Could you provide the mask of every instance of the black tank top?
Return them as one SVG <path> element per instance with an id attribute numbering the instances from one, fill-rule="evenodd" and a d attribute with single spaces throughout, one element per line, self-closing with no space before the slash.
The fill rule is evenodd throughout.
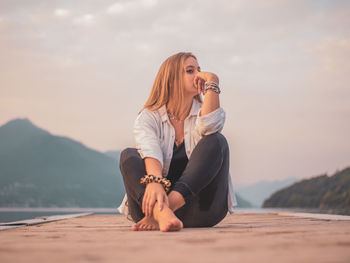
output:
<path id="1" fill-rule="evenodd" d="M 173 155 L 171 161 L 167 178 L 171 181 L 172 187 L 173 187 L 176 182 L 180 177 L 185 169 L 188 162 L 188 160 L 185 149 L 185 143 L 184 141 L 178 146 L 174 143 L 173 151 Z"/>

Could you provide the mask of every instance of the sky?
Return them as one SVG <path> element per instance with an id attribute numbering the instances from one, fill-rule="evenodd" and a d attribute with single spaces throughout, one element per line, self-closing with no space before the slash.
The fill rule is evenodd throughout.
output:
<path id="1" fill-rule="evenodd" d="M 134 120 L 147 99 L 157 72 L 162 62 L 169 56 L 181 51 L 190 51 L 196 55 L 202 70 L 216 73 L 220 79 L 221 95 L 221 106 L 226 112 L 226 121 L 223 133 L 228 140 L 230 148 L 231 172 L 234 184 L 249 184 L 264 180 L 282 180 L 289 177 L 306 178 L 326 173 L 331 174 L 350 165 L 350 1 L 324 0 L 273 0 L 265 1 L 221 0 L 211 1 L 207 0 L 177 1 L 165 0 L 95 1 L 0 0 L 0 126 L 15 118 L 28 118 L 36 125 L 56 135 L 67 136 L 99 151 L 116 150 L 134 146 L 132 130 Z"/>

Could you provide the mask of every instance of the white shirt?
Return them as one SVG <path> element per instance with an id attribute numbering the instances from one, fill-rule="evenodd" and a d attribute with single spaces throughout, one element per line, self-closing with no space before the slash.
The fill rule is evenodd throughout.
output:
<path id="1" fill-rule="evenodd" d="M 168 173 L 172 157 L 175 138 L 175 131 L 169 119 L 165 105 L 155 111 L 152 111 L 145 109 L 139 114 L 134 123 L 134 135 L 136 143 L 136 148 L 142 158 L 151 157 L 156 159 L 162 164 L 162 174 L 165 178 Z M 184 121 L 184 134 L 185 148 L 188 159 L 189 159 L 196 145 L 203 136 L 212 134 L 216 132 L 220 132 L 223 128 L 225 120 L 225 113 L 223 109 L 219 108 L 208 114 L 201 116 L 199 116 L 202 104 L 195 99 L 193 101 L 190 113 Z M 234 192 L 230 173 L 228 173 L 228 209 L 230 213 L 233 213 L 233 209 L 237 204 Z M 126 204 L 127 196 L 125 195 L 121 205 L 118 209 L 119 212 L 126 215 L 129 213 Z"/>

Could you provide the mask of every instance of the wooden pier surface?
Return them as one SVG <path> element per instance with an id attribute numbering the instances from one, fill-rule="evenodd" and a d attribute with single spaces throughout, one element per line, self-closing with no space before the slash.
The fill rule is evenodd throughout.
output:
<path id="1" fill-rule="evenodd" d="M 0 263 L 15 262 L 58 262 L 62 263 L 77 262 L 175 262 L 183 263 L 188 262 L 250 262 L 267 263 L 278 262 L 284 263 L 289 262 L 321 263 L 326 262 L 350 262 L 350 220 L 328 220 L 272 214 L 237 213 L 226 217 L 221 223 L 212 228 L 188 228 L 179 232 L 165 233 L 156 231 L 148 232 L 135 232 L 130 230 L 132 223 L 123 216 L 119 215 L 91 215 L 42 224 L 0 231 Z"/>

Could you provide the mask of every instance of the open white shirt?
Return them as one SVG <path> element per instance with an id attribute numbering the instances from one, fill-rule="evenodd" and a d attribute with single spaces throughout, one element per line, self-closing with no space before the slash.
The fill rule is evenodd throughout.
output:
<path id="1" fill-rule="evenodd" d="M 164 105 L 156 111 L 152 111 L 145 109 L 139 114 L 134 123 L 134 135 L 136 142 L 136 148 L 142 158 L 151 157 L 156 159 L 162 164 L 162 174 L 165 178 L 168 173 L 172 157 L 175 138 L 175 131 L 168 117 L 166 106 Z M 212 134 L 216 132 L 220 132 L 223 128 L 225 120 L 225 113 L 223 109 L 219 108 L 208 114 L 201 116 L 199 116 L 202 104 L 195 99 L 193 99 L 192 107 L 190 113 L 184 121 L 184 134 L 185 148 L 188 159 L 190 158 L 192 152 L 199 141 L 203 136 Z M 233 209 L 237 204 L 234 192 L 230 173 L 228 173 L 228 209 L 230 213 L 233 213 Z M 126 215 L 128 214 L 128 209 L 125 204 L 127 200 L 126 194 L 118 210 L 119 212 Z"/>

